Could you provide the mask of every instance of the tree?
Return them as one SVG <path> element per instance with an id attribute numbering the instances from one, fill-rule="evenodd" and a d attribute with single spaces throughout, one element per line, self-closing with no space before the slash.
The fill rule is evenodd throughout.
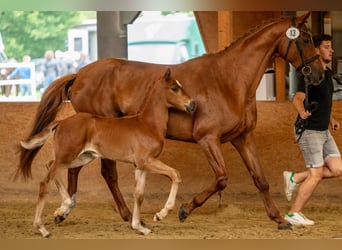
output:
<path id="1" fill-rule="evenodd" d="M 65 45 L 67 37 L 67 31 L 75 25 L 81 23 L 81 13 L 79 12 L 41 11 L 4 11 L 0 13 L 0 31 L 2 35 L 6 53 L 9 58 L 14 58 L 20 61 L 23 55 L 27 54 L 34 58 L 39 58 L 43 57 L 46 50 L 66 50 Z"/>

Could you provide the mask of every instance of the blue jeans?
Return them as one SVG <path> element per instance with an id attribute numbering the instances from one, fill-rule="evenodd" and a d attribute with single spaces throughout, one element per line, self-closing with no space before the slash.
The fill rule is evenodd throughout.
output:
<path id="1" fill-rule="evenodd" d="M 45 77 L 44 86 L 44 90 L 46 90 L 49 86 L 56 78 L 58 76 L 52 75 L 48 75 L 46 76 Z"/>
<path id="2" fill-rule="evenodd" d="M 32 95 L 31 86 L 30 84 L 24 84 L 20 85 L 20 92 L 21 96 L 25 96 L 26 92 L 30 97 Z"/>

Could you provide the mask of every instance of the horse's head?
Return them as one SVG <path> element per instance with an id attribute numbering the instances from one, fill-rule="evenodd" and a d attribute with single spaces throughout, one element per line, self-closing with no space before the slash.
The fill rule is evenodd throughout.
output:
<path id="1" fill-rule="evenodd" d="M 190 98 L 183 88 L 179 81 L 175 79 L 171 76 L 171 70 L 168 68 L 165 73 L 163 77 L 159 80 L 164 82 L 163 83 L 165 88 L 167 102 L 170 107 L 174 107 L 180 110 L 181 110 L 185 111 L 189 113 L 193 113 L 196 111 L 197 105 L 195 101 Z"/>
<path id="2" fill-rule="evenodd" d="M 304 75 L 309 76 L 310 82 L 312 84 L 319 84 L 323 80 L 324 76 L 324 70 L 320 61 L 318 60 L 319 56 L 316 51 L 313 42 L 312 37 L 305 24 L 307 20 L 311 13 L 309 12 L 299 17 L 292 18 L 285 33 L 282 36 L 280 45 L 278 48 L 279 53 L 284 59 L 288 61 L 300 72 Z"/>

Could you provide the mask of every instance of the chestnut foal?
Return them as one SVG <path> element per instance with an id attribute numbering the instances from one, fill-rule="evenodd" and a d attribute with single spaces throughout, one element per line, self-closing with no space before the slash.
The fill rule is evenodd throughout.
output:
<path id="1" fill-rule="evenodd" d="M 172 180 L 171 189 L 167 200 L 161 211 L 155 214 L 154 220 L 162 220 L 174 206 L 179 183 L 181 179 L 179 172 L 157 159 L 163 148 L 166 133 L 168 117 L 168 108 L 172 107 L 194 114 L 197 105 L 185 92 L 179 82 L 171 77 L 170 69 L 167 69 L 164 76 L 157 81 L 151 88 L 150 93 L 146 99 L 140 113 L 136 115 L 119 118 L 109 118 L 101 117 L 87 113 L 78 113 L 64 120 L 52 122 L 39 133 L 25 141 L 21 141 L 21 146 L 27 149 L 42 147 L 50 135 L 54 133 L 54 142 L 55 160 L 49 162 L 47 176 L 41 183 L 33 226 L 38 229 L 44 237 L 49 237 L 50 233 L 45 227 L 41 218 L 49 182 L 54 180 L 62 197 L 62 206 L 55 211 L 55 222 L 63 220 L 70 213 L 72 201 L 58 174 L 62 168 L 72 168 L 84 165 L 99 157 L 114 160 L 133 163 L 135 167 L 135 179 L 134 204 L 131 227 L 144 235 L 150 234 L 151 230 L 147 228 L 141 223 L 140 214 L 140 208 L 143 201 L 146 176 L 147 172 L 155 173 L 168 176 Z M 31 168 L 31 164 L 25 164 L 25 169 L 18 169 L 19 172 L 27 171 L 27 168 Z"/>

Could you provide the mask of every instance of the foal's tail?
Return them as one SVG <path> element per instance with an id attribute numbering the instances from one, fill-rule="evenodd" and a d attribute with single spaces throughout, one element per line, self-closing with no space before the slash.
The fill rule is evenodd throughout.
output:
<path id="1" fill-rule="evenodd" d="M 47 140 L 57 127 L 59 123 L 59 121 L 54 121 L 51 123 L 39 133 L 31 137 L 25 141 L 20 141 L 21 146 L 23 150 L 30 151 L 34 152 L 32 151 L 38 152 Z M 15 178 L 21 173 L 24 177 L 25 178 L 32 175 L 31 174 L 31 168 L 32 164 L 20 164 L 17 170 L 17 172 Z"/>
<path id="2" fill-rule="evenodd" d="M 44 145 L 46 141 L 54 131 L 57 127 L 59 123 L 59 121 L 54 121 L 51 123 L 40 132 L 37 134 L 31 137 L 25 141 L 20 141 L 22 148 L 29 150 L 40 148 Z"/>
<path id="3" fill-rule="evenodd" d="M 70 74 L 57 79 L 46 89 L 43 95 L 38 107 L 33 126 L 27 141 L 34 136 L 39 133 L 53 121 L 56 117 L 58 111 L 64 100 L 67 100 L 69 88 L 71 87 L 77 75 L 75 74 Z M 20 155 L 19 164 L 15 178 L 21 173 L 25 179 L 31 178 L 31 168 L 32 162 L 34 158 L 42 146 L 30 149 L 20 147 Z"/>

